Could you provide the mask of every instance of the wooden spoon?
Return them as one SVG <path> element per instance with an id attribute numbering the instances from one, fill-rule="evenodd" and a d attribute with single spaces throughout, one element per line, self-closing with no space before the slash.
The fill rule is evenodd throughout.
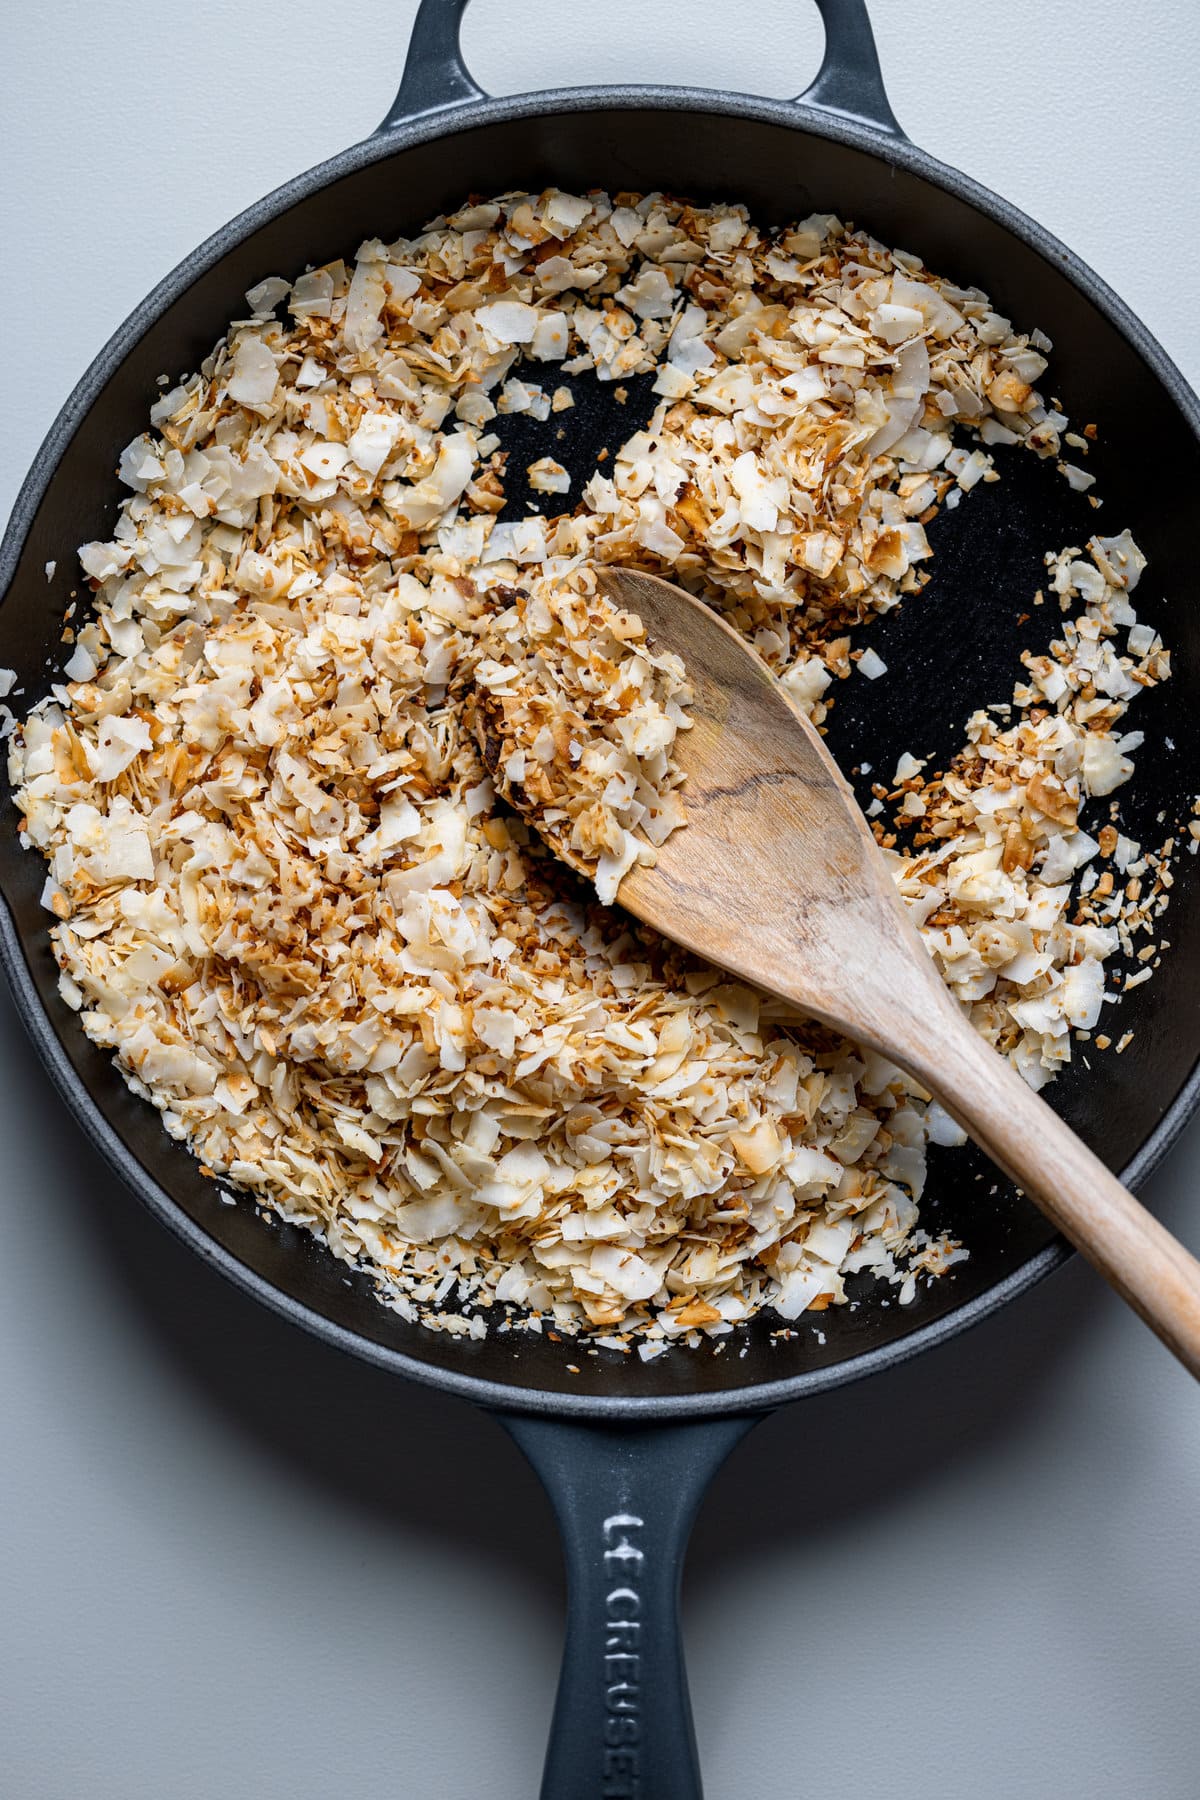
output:
<path id="1" fill-rule="evenodd" d="M 855 798 L 814 726 L 794 707 L 759 656 L 712 609 L 659 578 L 609 567 L 600 577 L 610 599 L 643 619 L 652 643 L 680 655 L 694 688 L 693 727 L 675 740 L 689 822 L 660 848 L 656 865 L 632 867 L 618 889 L 621 906 L 656 930 L 750 983 L 780 996 L 900 1065 L 931 1091 L 1142 1317 L 1192 1374 L 1200 1379 L 1200 1264 L 1154 1219 L 973 1027 L 946 988 L 906 911 Z"/>

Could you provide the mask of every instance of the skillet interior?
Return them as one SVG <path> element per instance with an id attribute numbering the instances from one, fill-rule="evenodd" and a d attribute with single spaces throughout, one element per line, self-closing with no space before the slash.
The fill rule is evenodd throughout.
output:
<path id="1" fill-rule="evenodd" d="M 1029 627 L 1020 629 L 1046 550 L 1129 525 L 1152 562 L 1137 599 L 1176 652 L 1174 680 L 1137 706 L 1131 725 L 1148 732 L 1132 789 L 1122 794 L 1123 820 L 1132 835 L 1158 843 L 1200 787 L 1191 720 L 1200 695 L 1200 616 L 1191 604 L 1189 502 L 1200 484 L 1200 449 L 1180 395 L 1068 273 L 1056 245 L 1036 249 L 965 196 L 970 185 L 903 146 L 872 149 L 869 133 L 818 122 L 780 104 L 663 92 L 593 93 L 488 104 L 489 120 L 432 141 L 362 146 L 255 209 L 193 258 L 194 280 L 147 302 L 148 326 L 125 355 L 112 348 L 71 403 L 79 423 L 39 505 L 30 489 L 31 526 L 0 612 L 0 661 L 16 668 L 27 701 L 44 692 L 75 575 L 74 546 L 112 530 L 117 452 L 143 426 L 159 375 L 189 371 L 217 338 L 253 280 L 351 251 L 364 235 L 393 235 L 474 193 L 523 184 L 668 190 L 743 200 L 767 223 L 834 209 L 965 283 L 978 282 L 1019 325 L 1043 327 L 1055 341 L 1052 391 L 1077 423 L 1096 421 L 1101 440 L 1092 460 L 1106 504 L 1098 514 L 1027 453 L 1008 457 L 1002 483 L 979 489 L 941 524 L 929 590 L 871 631 L 892 672 L 878 684 L 853 679 L 841 688 L 830 739 L 845 767 L 866 756 L 881 769 L 903 749 L 949 754 L 973 705 L 1008 698 Z M 972 1258 L 905 1310 L 878 1300 L 804 1321 L 790 1341 L 771 1338 L 780 1321 L 761 1318 L 719 1354 L 672 1351 L 648 1365 L 511 1333 L 475 1345 L 407 1325 L 304 1233 L 219 1204 L 213 1186 L 126 1088 L 59 999 L 41 906 L 42 860 L 20 852 L 7 795 L 0 819 L 0 886 L 14 920 L 3 946 L 30 1024 L 64 1092 L 92 1136 L 168 1223 L 270 1302 L 364 1355 L 483 1398 L 577 1410 L 724 1411 L 838 1381 L 971 1320 L 1056 1260 L 1055 1238 L 1043 1219 L 966 1153 L 933 1153 L 927 1220 L 965 1236 Z M 1095 1056 L 1054 1086 L 1053 1102 L 1111 1166 L 1143 1173 L 1187 1114 L 1200 1000 L 1200 861 L 1181 856 L 1167 926 L 1169 965 L 1111 1016 L 1136 1034 L 1125 1056 Z M 23 523 L 21 505 L 6 549 L 12 559 Z"/>

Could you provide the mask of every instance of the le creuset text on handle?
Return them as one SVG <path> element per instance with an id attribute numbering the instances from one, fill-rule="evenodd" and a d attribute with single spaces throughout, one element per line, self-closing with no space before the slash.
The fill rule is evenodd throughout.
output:
<path id="1" fill-rule="evenodd" d="M 649 1426 L 617 1427 L 531 1415 L 501 1415 L 501 1420 L 537 1471 L 552 1501 L 562 1536 L 568 1588 L 567 1630 L 542 1787 L 542 1800 L 702 1800 L 701 1779 L 679 1629 L 680 1586 L 684 1553 L 700 1500 L 716 1469 L 757 1420 L 755 1416 Z"/>

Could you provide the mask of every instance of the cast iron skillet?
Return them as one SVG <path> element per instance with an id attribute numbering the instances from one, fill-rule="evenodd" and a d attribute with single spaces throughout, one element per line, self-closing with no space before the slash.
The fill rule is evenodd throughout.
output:
<path id="1" fill-rule="evenodd" d="M 1055 626 L 1051 605 L 1025 622 L 1046 550 L 1129 525 L 1150 559 L 1138 606 L 1176 649 L 1175 679 L 1139 702 L 1135 724 L 1148 734 L 1122 820 L 1135 837 L 1159 844 L 1200 786 L 1191 720 L 1200 701 L 1200 614 L 1188 589 L 1194 560 L 1192 506 L 1200 484 L 1200 404 L 1129 309 L 1069 252 L 1014 208 L 911 145 L 890 113 L 862 0 L 818 0 L 828 36 L 820 75 L 796 104 L 678 87 L 589 87 L 502 99 L 486 98 L 464 69 L 457 37 L 466 0 L 422 0 L 396 103 L 375 135 L 280 189 L 211 237 L 148 297 L 95 360 L 54 425 L 24 485 L 0 552 L 0 662 L 16 667 L 26 702 L 41 695 L 60 656 L 61 619 L 77 582 L 74 546 L 112 531 L 117 452 L 143 426 L 158 376 L 194 369 L 257 279 L 351 252 L 363 236 L 391 236 L 476 193 L 520 186 L 654 190 L 747 201 L 763 223 L 834 209 L 966 284 L 979 283 L 1021 326 L 1041 325 L 1055 341 L 1052 390 L 1075 421 L 1098 423 L 1099 514 L 1027 452 L 1005 458 L 1002 478 L 935 523 L 935 577 L 926 594 L 870 628 L 891 675 L 841 687 L 830 740 L 844 767 L 891 768 L 900 750 L 949 755 L 973 706 L 1009 697 L 1020 646 Z M 713 1352 L 674 1348 L 651 1363 L 514 1333 L 469 1343 L 404 1323 L 304 1233 L 219 1204 L 213 1185 L 127 1088 L 60 1001 L 39 898 L 43 864 L 19 849 L 12 807 L 0 810 L 0 953 L 30 1033 L 73 1114 L 132 1189 L 187 1243 L 264 1302 L 335 1346 L 498 1411 L 549 1487 L 565 1537 L 570 1593 L 568 1640 L 543 1793 L 553 1800 L 695 1800 L 700 1784 L 676 1626 L 681 1554 L 704 1484 L 738 1438 L 768 1409 L 895 1363 L 983 1318 L 1054 1268 L 1068 1252 L 1036 1212 L 962 1151 L 934 1157 L 924 1208 L 933 1227 L 961 1231 L 972 1257 L 904 1310 L 877 1298 L 824 1314 L 779 1338 L 779 1320 L 761 1319 Z M 1200 860 L 1178 859 L 1164 974 L 1129 995 L 1108 1030 L 1136 1033 L 1125 1056 L 1095 1056 L 1053 1087 L 1053 1100 L 1099 1154 L 1136 1185 L 1165 1152 L 1196 1104 L 1200 976 Z M 609 390 L 582 388 L 568 441 L 513 443 L 565 457 L 580 486 L 602 441 L 616 445 L 650 404 L 642 383 L 622 413 Z"/>

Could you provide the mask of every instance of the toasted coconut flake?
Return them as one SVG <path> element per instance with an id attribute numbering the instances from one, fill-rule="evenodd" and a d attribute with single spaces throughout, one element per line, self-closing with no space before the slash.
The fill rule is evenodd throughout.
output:
<path id="1" fill-rule="evenodd" d="M 686 581 L 751 636 L 791 695 L 820 722 L 859 625 L 909 592 L 929 547 L 921 520 L 996 474 L 981 444 L 1018 442 L 1055 458 L 1070 424 L 1037 393 L 1048 346 L 918 263 L 823 214 L 767 236 L 737 207 L 550 192 L 474 203 L 416 237 L 250 289 L 253 323 L 236 326 L 199 372 L 159 395 L 119 467 L 129 492 L 112 539 L 80 550 L 97 608 L 70 648 L 66 679 L 13 733 L 9 762 L 27 839 L 48 859 L 45 901 L 66 1004 L 205 1167 L 322 1238 L 406 1317 L 477 1338 L 494 1306 L 525 1327 L 661 1351 L 722 1333 L 771 1306 L 787 1319 L 842 1303 L 855 1273 L 913 1294 L 966 1252 L 919 1229 L 925 1141 L 953 1142 L 956 1128 L 881 1059 L 797 1022 L 591 900 L 496 795 L 506 792 L 611 900 L 624 869 L 686 823 L 673 746 L 688 720 L 686 676 L 600 598 L 594 568 L 617 561 Z M 1049 558 L 1048 587 L 1065 607 L 1059 642 L 1027 663 L 1008 714 L 976 714 L 953 765 L 935 777 L 914 758 L 870 807 L 894 843 L 895 880 L 939 968 L 977 1026 L 1036 1085 L 1051 1078 L 1106 1002 L 1105 967 L 1166 905 L 1170 853 L 1087 825 L 1130 773 L 1139 738 L 1120 723 L 1136 694 L 1169 676 L 1169 654 L 1130 603 L 1145 560 L 1126 532 Z M 547 364 L 614 382 L 649 375 L 661 404 L 556 518 L 497 523 L 496 412 L 565 410 L 571 391 L 544 383 Z M 567 491 L 544 458 L 541 491 Z M 884 673 L 868 647 L 859 672 Z"/>
<path id="2" fill-rule="evenodd" d="M 536 491 L 550 493 L 567 493 L 570 487 L 570 476 L 565 467 L 549 456 L 538 459 L 528 465 L 527 473 L 530 487 Z"/>

